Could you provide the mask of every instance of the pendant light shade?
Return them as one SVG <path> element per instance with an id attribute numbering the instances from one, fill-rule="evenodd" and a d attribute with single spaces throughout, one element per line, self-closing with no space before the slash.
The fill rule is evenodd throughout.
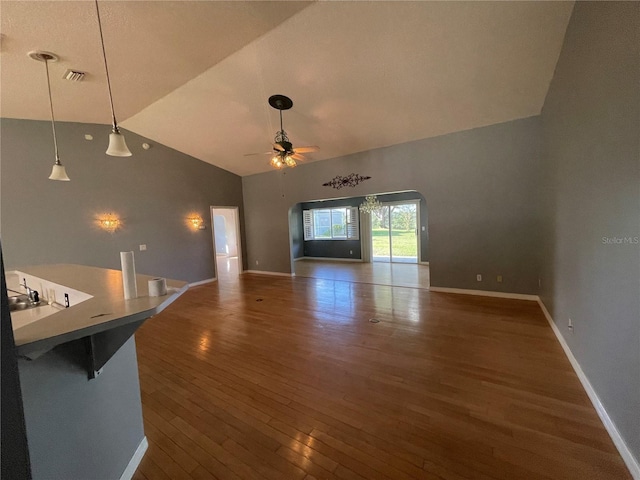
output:
<path id="1" fill-rule="evenodd" d="M 107 149 L 106 154 L 111 156 L 124 157 L 132 156 L 132 154 L 128 148 L 126 144 L 125 137 L 118 131 L 114 130 L 109 136 L 109 144 Z"/>
<path id="2" fill-rule="evenodd" d="M 120 132 L 116 119 L 114 108 L 110 81 L 102 28 L 98 3 L 99 1 L 95 0 L 96 11 L 99 29 L 101 43 L 104 63 L 107 81 L 110 104 L 112 116 L 112 132 L 109 138 L 109 144 L 105 154 L 112 156 L 123 157 L 133 156 L 127 146 L 124 137 Z"/>
<path id="3" fill-rule="evenodd" d="M 49 61 L 56 62 L 59 58 L 54 54 L 49 52 L 37 51 L 28 52 L 28 56 L 33 59 L 45 63 L 45 67 L 48 91 L 51 119 L 54 146 L 55 162 L 51 174 L 48 178 L 51 180 L 64 181 L 71 181 L 67 174 L 65 167 L 61 164 L 58 151 L 56 131 L 55 128 L 55 122 L 51 91 L 48 64 Z"/>
<path id="4" fill-rule="evenodd" d="M 70 179 L 67 174 L 64 166 L 58 163 L 57 163 L 53 166 L 51 174 L 49 177 L 50 180 L 65 181 L 70 181 Z"/>

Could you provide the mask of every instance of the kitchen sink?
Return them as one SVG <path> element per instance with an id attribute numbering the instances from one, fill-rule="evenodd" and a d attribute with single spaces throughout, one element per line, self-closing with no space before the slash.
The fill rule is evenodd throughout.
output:
<path id="1" fill-rule="evenodd" d="M 46 302 L 41 300 L 37 302 L 30 302 L 28 295 L 20 295 L 18 296 L 13 296 L 8 298 L 9 303 L 10 311 L 16 311 L 28 309 L 35 308 L 39 306 L 46 305 Z"/>

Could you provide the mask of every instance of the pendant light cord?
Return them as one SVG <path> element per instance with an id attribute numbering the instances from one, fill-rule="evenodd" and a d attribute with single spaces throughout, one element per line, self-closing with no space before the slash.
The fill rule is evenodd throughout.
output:
<path id="1" fill-rule="evenodd" d="M 48 59 L 44 56 L 44 61 L 45 65 L 47 81 L 49 99 L 50 109 L 52 124 L 52 129 L 54 142 L 55 154 L 56 165 L 60 165 L 60 161 L 59 157 L 55 125 L 54 113 L 52 101 L 52 96 L 51 92 L 49 72 L 48 65 Z"/>
<path id="2" fill-rule="evenodd" d="M 99 26 L 99 30 L 103 55 L 104 62 L 109 94 L 110 105 L 112 114 L 113 126 L 114 131 L 117 132 L 118 128 L 116 120 L 113 102 L 112 95 L 110 80 L 108 69 L 106 54 L 100 15 L 98 3 L 98 0 L 95 0 L 96 12 Z"/>

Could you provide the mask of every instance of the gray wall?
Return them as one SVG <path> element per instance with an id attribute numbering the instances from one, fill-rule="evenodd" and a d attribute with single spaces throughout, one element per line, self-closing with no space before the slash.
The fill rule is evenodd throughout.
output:
<path id="1" fill-rule="evenodd" d="M 88 380 L 87 371 L 82 364 L 86 361 L 84 344 L 80 341 L 63 344 L 34 361 L 19 359 L 19 367 L 33 480 L 111 480 L 120 478 L 144 436 L 139 383 L 134 339 L 132 336 L 104 366 L 103 374 L 92 380 Z"/>
<path id="2" fill-rule="evenodd" d="M 214 277 L 214 261 L 209 209 L 211 205 L 239 206 L 242 219 L 242 198 L 240 177 L 126 131 L 127 142 L 134 155 L 127 158 L 108 157 L 105 152 L 110 127 L 104 125 L 57 122 L 58 140 L 62 162 L 66 167 L 72 182 L 48 181 L 54 157 L 50 122 L 2 119 L 0 124 L 1 144 L 1 232 L 7 269 L 28 265 L 48 263 L 73 263 L 120 269 L 119 251 L 134 250 L 137 272 L 193 282 Z M 95 224 L 95 216 L 104 212 L 117 212 L 124 221 L 124 227 L 113 235 L 101 230 Z M 185 222 L 191 212 L 199 213 L 208 229 L 192 231 Z M 145 141 L 153 145 L 147 152 L 140 146 Z M 93 134 L 94 141 L 85 141 L 84 134 Z M 147 251 L 139 252 L 139 244 L 147 244 Z"/>
<path id="3" fill-rule="evenodd" d="M 326 161 L 306 164 L 293 169 L 269 172 L 242 178 L 244 199 L 249 268 L 277 272 L 291 273 L 291 256 L 288 237 L 288 211 L 291 206 L 301 202 L 334 197 L 335 193 L 323 184 L 337 175 L 347 175 L 353 172 L 373 177 L 346 192 L 343 196 L 361 196 L 375 193 L 414 190 L 424 196 L 428 210 L 429 253 L 431 285 L 436 286 L 528 293 L 537 293 L 539 260 L 540 125 L 538 116 L 510 122 L 374 150 Z M 476 282 L 476 273 L 482 273 L 486 281 Z M 496 275 L 503 275 L 504 283 L 497 283 Z"/>
<path id="4" fill-rule="evenodd" d="M 333 241 L 304 241 L 303 246 L 304 256 L 311 257 L 344 258 L 362 259 L 362 234 L 360 240 L 354 241 L 345 240 Z M 425 231 L 419 231 L 420 255 L 421 261 L 428 262 L 428 232 L 426 228 L 428 224 L 428 218 L 425 198 L 417 192 L 402 192 L 390 194 L 378 194 L 377 199 L 381 202 L 398 202 L 406 200 L 420 200 L 420 225 L 425 227 Z M 301 204 L 299 226 L 296 235 L 300 235 L 304 238 L 302 215 L 302 210 L 348 206 L 359 206 L 365 201 L 365 197 L 361 196 L 314 202 L 306 202 Z M 290 226 L 293 235 L 294 229 L 293 225 Z"/>
<path id="5" fill-rule="evenodd" d="M 546 148 L 544 167 L 545 181 L 541 297 L 613 421 L 636 457 L 640 459 L 640 248 L 637 241 L 640 234 L 640 3 L 577 2 L 566 34 L 565 41 L 542 114 L 542 122 Z M 568 317 L 574 322 L 573 332 L 567 329 Z"/>

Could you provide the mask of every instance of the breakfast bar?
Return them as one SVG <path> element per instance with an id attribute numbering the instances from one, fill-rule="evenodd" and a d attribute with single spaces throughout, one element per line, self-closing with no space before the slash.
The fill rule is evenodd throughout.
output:
<path id="1" fill-rule="evenodd" d="M 78 265 L 61 264 L 28 267 L 6 272 L 10 301 L 12 295 L 21 295 L 32 303 L 12 312 L 12 321 L 17 352 L 29 451 L 33 479 L 85 479 L 90 478 L 119 479 L 130 478 L 147 447 L 142 421 L 141 401 L 134 333 L 146 319 L 159 313 L 188 289 L 188 283 L 167 279 L 167 295 L 149 296 L 148 283 L 153 277 L 136 274 L 138 298 L 124 299 L 122 271 Z"/>

